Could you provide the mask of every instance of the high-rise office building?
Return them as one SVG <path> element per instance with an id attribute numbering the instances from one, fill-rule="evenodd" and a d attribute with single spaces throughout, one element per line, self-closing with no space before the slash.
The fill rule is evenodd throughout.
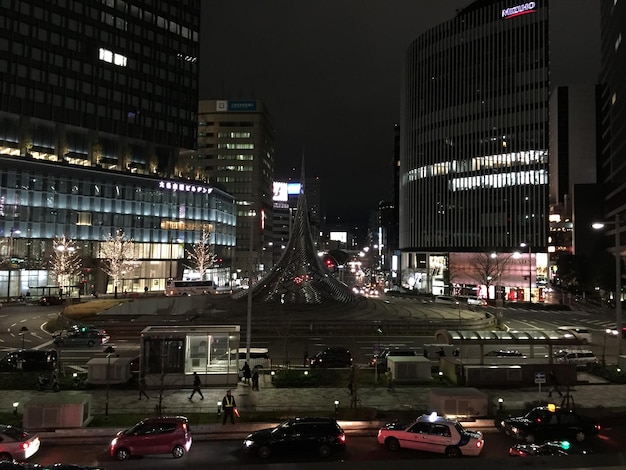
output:
<path id="1" fill-rule="evenodd" d="M 619 216 L 619 251 L 623 255 L 626 250 L 626 183 L 626 128 L 624 124 L 626 117 L 626 31 L 623 27 L 626 23 L 626 2 L 603 0 L 601 4 L 601 72 L 600 81 L 602 89 L 601 98 L 601 150 L 599 170 L 599 181 L 602 187 L 604 202 L 604 218 L 608 221 L 615 221 Z M 615 225 L 608 227 L 607 234 L 611 239 L 608 246 L 615 246 Z"/>
<path id="2" fill-rule="evenodd" d="M 31 285 L 57 282 L 49 273 L 49 255 L 54 238 L 63 235 L 77 240 L 83 265 L 98 268 L 101 242 L 121 230 L 138 243 L 138 269 L 122 282 L 124 290 L 163 290 L 166 277 L 181 277 L 184 267 L 179 261 L 206 229 L 211 231 L 218 255 L 226 257 L 234 245 L 234 201 L 230 195 L 204 184 L 173 178 L 173 170 L 181 149 L 192 149 L 196 144 L 198 94 L 198 69 L 200 0 L 147 0 L 140 2 L 117 0 L 1 0 L 0 11 L 0 236 L 4 240 L 0 292 L 6 287 L 7 296 L 19 295 Z M 90 270 L 90 280 L 77 275 L 76 283 L 86 281 L 101 292 L 111 287 L 98 269 Z"/>
<path id="3" fill-rule="evenodd" d="M 271 264 L 271 252 L 269 248 L 272 241 L 274 158 L 274 129 L 271 116 L 261 100 L 204 100 L 199 103 L 198 130 L 198 150 L 180 160 L 179 164 L 183 170 L 225 190 L 236 198 L 237 210 L 237 238 L 236 249 L 232 267 L 245 278 L 251 266 L 254 275 L 266 271 L 265 264 Z M 251 235 L 253 242 L 251 247 L 250 240 Z"/>
<path id="4" fill-rule="evenodd" d="M 440 293 L 454 284 L 481 284 L 474 277 L 475 263 L 470 258 L 489 252 L 504 253 L 521 252 L 521 257 L 509 263 L 509 279 L 500 280 L 520 287 L 519 294 L 529 300 L 529 287 L 534 289 L 543 282 L 538 271 L 545 270 L 548 227 L 548 150 L 549 32 L 547 2 L 530 2 L 512 6 L 510 2 L 479 0 L 460 10 L 452 20 L 437 26 L 416 39 L 407 50 L 401 129 L 400 208 L 400 247 L 402 251 L 402 285 L 427 292 Z"/>

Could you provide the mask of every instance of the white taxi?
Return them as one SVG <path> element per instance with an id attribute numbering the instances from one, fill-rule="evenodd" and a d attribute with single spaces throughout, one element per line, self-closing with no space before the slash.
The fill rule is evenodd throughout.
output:
<path id="1" fill-rule="evenodd" d="M 476 456 L 480 454 L 484 446 L 484 441 L 482 433 L 465 429 L 458 421 L 439 416 L 435 413 L 428 415 L 422 415 L 414 422 L 408 425 L 393 423 L 379 429 L 377 439 L 379 443 L 385 445 L 389 450 L 393 451 L 404 448 L 436 453 L 441 453 L 450 457 L 471 456 Z"/>

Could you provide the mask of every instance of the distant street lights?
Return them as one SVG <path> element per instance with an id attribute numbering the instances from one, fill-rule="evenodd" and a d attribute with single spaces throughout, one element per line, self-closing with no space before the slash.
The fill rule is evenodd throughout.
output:
<path id="1" fill-rule="evenodd" d="M 104 351 L 107 355 L 106 382 L 106 392 L 105 415 L 105 420 L 108 420 L 109 410 L 109 400 L 110 378 L 110 360 L 111 356 L 115 353 L 115 348 L 112 346 L 108 346 Z"/>
<path id="2" fill-rule="evenodd" d="M 616 212 L 614 221 L 606 221 L 593 223 L 592 227 L 597 230 L 603 229 L 607 225 L 613 225 L 615 229 L 614 243 L 615 267 L 616 274 L 615 279 L 616 284 L 614 298 L 615 303 L 616 329 L 618 333 L 618 355 L 621 355 L 622 349 L 621 347 L 623 335 L 621 296 L 621 264 L 620 241 L 620 217 Z"/>

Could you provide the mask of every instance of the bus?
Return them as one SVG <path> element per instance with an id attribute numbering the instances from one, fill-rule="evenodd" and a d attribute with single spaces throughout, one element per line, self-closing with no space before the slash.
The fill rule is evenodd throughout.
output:
<path id="1" fill-rule="evenodd" d="M 199 295 L 216 294 L 216 287 L 213 281 L 209 280 L 168 280 L 167 283 L 165 293 L 166 296 L 184 296 Z"/>

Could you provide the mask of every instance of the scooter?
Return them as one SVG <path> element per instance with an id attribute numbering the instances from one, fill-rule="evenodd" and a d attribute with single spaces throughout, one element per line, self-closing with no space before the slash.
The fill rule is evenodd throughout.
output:
<path id="1" fill-rule="evenodd" d="M 72 381 L 72 385 L 74 389 L 79 390 L 83 390 L 87 388 L 87 384 L 85 379 L 80 375 L 77 373 L 73 373 Z"/>
<path id="2" fill-rule="evenodd" d="M 51 390 L 55 392 L 60 392 L 60 387 L 56 375 L 53 375 L 51 378 L 49 377 L 39 375 L 37 381 L 37 390 L 40 391 Z"/>

